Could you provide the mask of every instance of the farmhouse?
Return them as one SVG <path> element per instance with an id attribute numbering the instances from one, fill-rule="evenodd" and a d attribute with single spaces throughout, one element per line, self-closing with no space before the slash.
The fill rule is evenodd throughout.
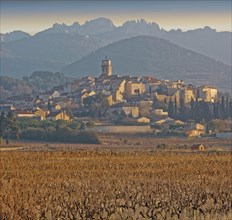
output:
<path id="1" fill-rule="evenodd" d="M 191 148 L 192 151 L 205 151 L 205 146 L 201 144 L 194 144 L 196 145 L 192 145 Z"/>

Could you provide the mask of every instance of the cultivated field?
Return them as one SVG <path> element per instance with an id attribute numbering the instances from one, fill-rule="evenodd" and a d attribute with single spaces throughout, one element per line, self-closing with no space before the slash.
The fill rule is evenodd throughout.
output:
<path id="1" fill-rule="evenodd" d="M 37 219 L 122 219 L 200 219 L 219 220 L 232 219 L 232 179 L 231 156 L 230 152 L 202 153 L 159 152 L 144 150 L 137 151 L 81 150 L 78 151 L 54 152 L 0 152 L 0 219 L 14 219 L 18 220 Z"/>

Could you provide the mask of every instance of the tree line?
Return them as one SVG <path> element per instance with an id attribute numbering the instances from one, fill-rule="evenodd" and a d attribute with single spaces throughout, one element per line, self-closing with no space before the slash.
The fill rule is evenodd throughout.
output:
<path id="1" fill-rule="evenodd" d="M 176 97 L 174 101 L 170 99 L 168 103 L 166 105 L 166 110 L 168 111 L 168 115 L 173 118 L 183 120 L 183 121 L 190 120 L 194 120 L 198 122 L 203 121 L 209 122 L 210 121 L 214 119 L 225 119 L 232 118 L 232 100 L 230 100 L 227 96 L 226 101 L 223 95 L 221 99 L 221 100 L 216 101 L 218 102 L 210 103 L 200 100 L 197 97 L 195 100 L 192 98 L 190 103 L 189 106 L 186 105 L 183 99 L 180 99 L 179 105 L 178 105 Z"/>
<path id="2" fill-rule="evenodd" d="M 85 131 L 86 127 L 90 127 L 93 126 L 91 122 L 80 122 L 74 121 L 71 123 L 67 123 L 63 120 L 53 121 L 40 121 L 35 119 L 19 118 L 16 119 L 12 112 L 6 113 L 2 110 L 0 118 L 0 144 L 2 141 L 2 139 L 5 139 L 7 145 L 8 143 L 9 145 L 10 139 L 23 139 L 27 140 L 48 141 L 57 142 L 80 143 L 91 143 L 96 144 L 100 143 L 100 139 L 98 137 L 96 133 Z"/>

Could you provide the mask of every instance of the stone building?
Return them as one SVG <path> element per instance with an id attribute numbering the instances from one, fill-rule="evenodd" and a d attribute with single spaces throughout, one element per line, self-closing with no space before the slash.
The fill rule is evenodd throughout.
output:
<path id="1" fill-rule="evenodd" d="M 126 95 L 128 96 L 141 95 L 145 93 L 145 85 L 141 82 L 137 82 L 129 81 L 131 82 L 127 82 L 126 85 Z"/>
<path id="2" fill-rule="evenodd" d="M 194 90 L 191 88 L 186 88 L 180 91 L 180 99 L 183 99 L 185 104 L 192 102 L 191 101 L 191 99 L 194 99 L 195 100 Z"/>
<path id="3" fill-rule="evenodd" d="M 200 98 L 206 102 L 212 102 L 212 103 L 217 101 L 217 94 L 218 96 L 217 91 L 218 93 L 217 88 L 206 86 L 202 86 L 198 89 L 199 93 L 199 98 Z"/>

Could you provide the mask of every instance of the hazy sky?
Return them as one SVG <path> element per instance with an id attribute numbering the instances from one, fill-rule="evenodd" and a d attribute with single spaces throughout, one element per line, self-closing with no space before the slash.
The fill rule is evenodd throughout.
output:
<path id="1" fill-rule="evenodd" d="M 183 0 L 141 1 L 126 0 L 112 1 L 108 0 L 102 1 L 91 1 L 87 0 L 83 1 L 56 0 L 44 1 L 46 0 L 35 1 L 31 0 L 23 1 L 1 0 L 1 34 L 15 30 L 22 30 L 32 34 L 50 27 L 55 23 L 63 23 L 70 25 L 77 21 L 82 24 L 87 20 L 93 19 L 99 17 L 103 17 L 110 18 L 117 27 L 127 20 L 137 20 L 143 18 L 150 22 L 156 22 L 163 28 L 168 30 L 173 28 L 175 29 L 180 28 L 184 30 L 192 29 L 209 26 L 218 30 L 219 31 L 231 31 L 232 26 L 231 21 L 231 0 L 198 0 L 190 1 Z"/>

